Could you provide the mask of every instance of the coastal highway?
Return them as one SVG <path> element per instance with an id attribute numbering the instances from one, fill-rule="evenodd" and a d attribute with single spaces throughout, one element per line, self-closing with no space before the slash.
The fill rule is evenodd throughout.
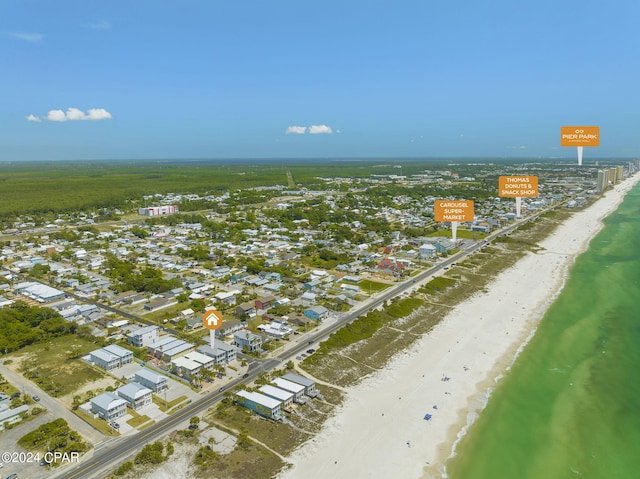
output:
<path id="1" fill-rule="evenodd" d="M 499 236 L 508 234 L 522 224 L 536 217 L 528 217 L 489 235 L 484 240 L 465 244 L 461 251 L 411 278 L 376 295 L 342 316 L 334 323 L 313 334 L 307 335 L 304 341 L 287 345 L 276 357 L 255 362 L 249 370 L 247 377 L 240 377 L 227 384 L 224 389 L 201 398 L 179 410 L 166 419 L 134 435 L 117 439 L 96 450 L 92 458 L 83 460 L 79 464 L 66 467 L 54 476 L 63 479 L 91 479 L 102 477 L 112 471 L 116 465 L 133 458 L 144 445 L 161 439 L 173 430 L 185 427 L 192 416 L 201 414 L 222 399 L 226 390 L 231 390 L 240 384 L 247 384 L 256 379 L 260 373 L 274 369 L 309 348 L 309 344 L 323 340 L 345 325 L 371 310 L 381 306 L 384 302 L 411 290 L 446 268 L 474 253 Z"/>
<path id="2" fill-rule="evenodd" d="M 278 361 L 272 360 L 267 360 L 249 372 L 247 378 L 238 378 L 227 385 L 223 390 L 212 393 L 197 400 L 177 411 L 164 420 L 134 435 L 125 437 L 119 438 L 96 450 L 92 458 L 82 461 L 70 470 L 68 465 L 65 469 L 55 476 L 64 479 L 93 479 L 106 476 L 113 470 L 115 465 L 133 458 L 141 448 L 145 445 L 161 439 L 174 429 L 186 428 L 191 417 L 202 413 L 222 399 L 227 389 L 231 389 L 241 383 L 253 381 L 263 370 L 270 369 L 278 365 Z"/>

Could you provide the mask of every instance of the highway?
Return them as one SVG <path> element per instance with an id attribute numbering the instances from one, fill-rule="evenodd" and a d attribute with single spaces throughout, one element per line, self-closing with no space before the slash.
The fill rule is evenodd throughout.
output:
<path id="1" fill-rule="evenodd" d="M 519 226 L 536 218 L 545 211 L 560 206 L 556 204 L 532 216 L 514 223 L 488 236 L 483 240 L 465 244 L 461 251 L 445 259 L 436 265 L 376 295 L 342 316 L 334 323 L 313 334 L 306 335 L 305 340 L 285 345 L 282 351 L 274 358 L 270 358 L 255 362 L 250 368 L 247 377 L 239 377 L 225 386 L 224 391 L 217 391 L 199 399 L 179 410 L 166 419 L 134 435 L 116 439 L 96 451 L 92 458 L 84 460 L 73 466 L 67 466 L 55 476 L 64 479 L 92 479 L 103 476 L 113 471 L 117 465 L 127 460 L 131 460 L 143 446 L 161 439 L 175 429 L 187 426 L 190 417 L 201 414 L 221 400 L 227 390 L 232 390 L 240 384 L 247 384 L 256 379 L 261 372 L 272 370 L 309 348 L 309 344 L 321 341 L 345 325 L 371 310 L 381 306 L 384 302 L 411 290 L 446 268 L 474 253 L 499 236 L 508 235 Z"/>

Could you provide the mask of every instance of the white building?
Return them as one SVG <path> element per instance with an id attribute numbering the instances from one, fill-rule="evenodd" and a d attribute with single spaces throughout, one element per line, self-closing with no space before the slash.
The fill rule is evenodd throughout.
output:
<path id="1" fill-rule="evenodd" d="M 165 336 L 148 346 L 149 354 L 165 361 L 170 361 L 180 355 L 194 349 L 194 344 L 188 343 L 173 336 Z"/>
<path id="2" fill-rule="evenodd" d="M 163 206 L 159 206 L 144 208 L 139 208 L 137 212 L 141 215 L 153 217 L 166 215 L 178 213 L 180 209 L 175 205 L 165 205 Z"/>
<path id="3" fill-rule="evenodd" d="M 90 400 L 91 406 L 91 411 L 107 421 L 111 421 L 126 414 L 127 401 L 121 398 L 113 392 L 106 392 Z"/>
<path id="4" fill-rule="evenodd" d="M 306 404 L 305 393 L 305 387 L 301 385 L 282 378 L 275 378 L 271 383 L 277 387 L 294 394 L 294 402 L 301 404 Z"/>
<path id="5" fill-rule="evenodd" d="M 259 388 L 260 392 L 265 395 L 281 401 L 284 408 L 290 407 L 293 403 L 294 395 L 293 393 L 270 385 L 264 385 Z"/>
<path id="6" fill-rule="evenodd" d="M 152 390 L 136 382 L 132 382 L 120 387 L 116 391 L 118 396 L 126 401 L 128 406 L 132 409 L 137 410 L 151 403 L 152 401 Z"/>
<path id="7" fill-rule="evenodd" d="M 281 419 L 282 415 L 281 408 L 281 402 L 271 397 L 258 393 L 241 390 L 236 393 L 236 401 L 241 405 L 256 412 L 265 417 L 277 420 Z"/>
<path id="8" fill-rule="evenodd" d="M 150 345 L 158 340 L 159 330 L 158 326 L 147 326 L 142 328 L 132 329 L 127 335 L 127 341 L 133 345 L 137 347 L 145 347 Z"/>
<path id="9" fill-rule="evenodd" d="M 423 258 L 431 258 L 436 256 L 436 247 L 432 244 L 424 244 L 420 246 L 419 251 L 419 256 Z"/>
<path id="10" fill-rule="evenodd" d="M 94 364 L 108 371 L 120 367 L 133 361 L 133 353 L 125 348 L 112 344 L 99 349 L 95 350 L 90 353 L 90 361 Z"/>
<path id="11" fill-rule="evenodd" d="M 303 386 L 305 387 L 305 393 L 307 396 L 315 398 L 318 394 L 314 381 L 306 377 L 293 373 L 287 373 L 282 376 L 283 380 L 284 379 Z"/>
<path id="12" fill-rule="evenodd" d="M 228 344 L 221 341 L 215 341 L 215 350 L 208 345 L 204 345 L 197 348 L 197 352 L 204 354 L 214 359 L 215 364 L 222 365 L 228 364 L 236 359 L 237 355 L 237 347 Z"/>
<path id="13" fill-rule="evenodd" d="M 184 358 L 194 361 L 201 364 L 203 368 L 208 369 L 212 368 L 215 364 L 215 360 L 209 356 L 200 352 L 196 351 L 192 351 L 185 355 Z"/>
<path id="14" fill-rule="evenodd" d="M 4 393 L 0 393 L 0 431 L 3 431 L 5 428 L 5 424 L 12 424 L 18 422 L 22 420 L 22 414 L 27 413 L 29 409 L 29 405 L 22 405 L 15 408 L 10 408 L 10 397 Z"/>
<path id="15" fill-rule="evenodd" d="M 195 374 L 202 369 L 202 364 L 193 360 L 188 359 L 185 357 L 179 357 L 172 360 L 171 364 L 175 369 L 178 375 L 187 377 L 191 377 Z"/>
<path id="16" fill-rule="evenodd" d="M 262 331 L 266 334 L 277 339 L 281 339 L 293 332 L 292 328 L 280 322 L 275 321 L 267 324 L 258 325 L 258 329 Z"/>
<path id="17" fill-rule="evenodd" d="M 150 389 L 154 392 L 157 393 L 167 388 L 168 386 L 168 378 L 147 368 L 142 368 L 136 372 L 134 376 L 134 381 Z"/>
<path id="18" fill-rule="evenodd" d="M 14 291 L 37 301 L 41 303 L 46 303 L 59 300 L 65 298 L 65 292 L 37 282 L 23 282 L 14 286 Z"/>

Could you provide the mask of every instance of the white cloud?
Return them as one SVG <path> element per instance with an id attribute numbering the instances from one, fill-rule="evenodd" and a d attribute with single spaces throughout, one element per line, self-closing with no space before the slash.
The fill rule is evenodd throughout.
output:
<path id="1" fill-rule="evenodd" d="M 88 113 L 86 118 L 83 119 L 94 120 L 101 120 L 110 119 L 113 117 L 112 116 L 109 112 L 102 108 L 99 108 L 95 109 L 90 109 L 86 112 Z"/>
<path id="2" fill-rule="evenodd" d="M 85 113 L 80 110 L 76 108 L 71 107 L 67 109 L 66 118 L 68 120 L 82 120 L 86 119 L 86 117 Z"/>
<path id="3" fill-rule="evenodd" d="M 50 110 L 44 118 L 47 121 L 59 122 L 85 120 L 95 120 L 93 121 L 111 119 L 112 115 L 106 110 L 102 108 L 96 108 L 90 109 L 85 112 L 77 108 L 69 107 L 66 112 L 62 110 Z M 43 118 L 31 114 L 26 117 L 27 121 L 41 122 Z"/>
<path id="4" fill-rule="evenodd" d="M 50 110 L 47 115 L 46 119 L 50 121 L 62 122 L 67 120 L 65 113 L 61 110 Z"/>
<path id="5" fill-rule="evenodd" d="M 333 132 L 332 127 L 325 125 L 312 125 L 308 127 L 304 126 L 289 126 L 284 133 L 289 134 L 298 134 L 303 135 L 307 133 L 312 134 L 332 134 Z M 340 133 L 339 129 L 336 133 Z"/>
<path id="6" fill-rule="evenodd" d="M 302 126 L 289 126 L 286 130 L 285 134 L 305 134 L 306 132 L 306 127 Z"/>
<path id="7" fill-rule="evenodd" d="M 330 134 L 333 132 L 332 128 L 326 125 L 313 125 L 309 127 L 309 133 L 312 134 Z"/>
<path id="8" fill-rule="evenodd" d="M 36 43 L 43 39 L 44 34 L 34 33 L 9 32 L 4 34 L 12 38 L 33 43 Z"/>

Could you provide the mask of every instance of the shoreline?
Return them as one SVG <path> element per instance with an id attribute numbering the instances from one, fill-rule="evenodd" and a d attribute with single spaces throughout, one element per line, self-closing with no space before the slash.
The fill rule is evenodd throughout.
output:
<path id="1" fill-rule="evenodd" d="M 417 478 L 432 479 L 443 477 L 445 461 L 454 453 L 459 442 L 486 404 L 496 385 L 534 334 L 540 320 L 562 289 L 575 258 L 587 249 L 591 240 L 603 227 L 602 219 L 617 209 L 626 192 L 640 180 L 638 174 L 618 184 L 585 210 L 575 213 L 540 243 L 541 251 L 528 254 L 492 280 L 486 292 L 479 292 L 456 306 L 431 332 L 418 340 L 409 350 L 398 353 L 385 368 L 348 390 L 345 402 L 327 422 L 319 434 L 286 458 L 294 466 L 278 475 L 280 479 L 299 477 L 323 477 L 329 474 L 336 477 Z M 429 421 L 422 419 L 427 413 L 433 415 Z"/>

